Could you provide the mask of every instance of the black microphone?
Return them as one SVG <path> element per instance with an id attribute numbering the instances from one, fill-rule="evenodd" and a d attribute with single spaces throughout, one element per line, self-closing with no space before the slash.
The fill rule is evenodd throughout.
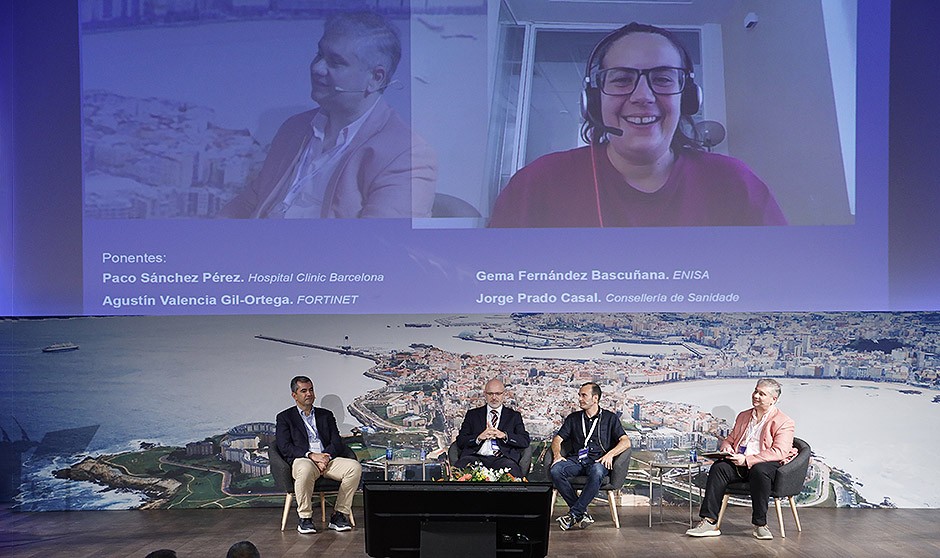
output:
<path id="1" fill-rule="evenodd" d="M 620 137 L 623 135 L 623 130 L 618 128 L 612 127 L 607 126 L 603 124 L 599 126 L 602 132 Z"/>

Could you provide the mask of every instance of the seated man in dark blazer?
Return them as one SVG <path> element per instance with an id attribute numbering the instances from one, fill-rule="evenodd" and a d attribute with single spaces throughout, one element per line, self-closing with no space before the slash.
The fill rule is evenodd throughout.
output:
<path id="1" fill-rule="evenodd" d="M 276 444 L 279 452 L 291 466 L 299 518 L 298 531 L 302 533 L 314 533 L 312 495 L 315 482 L 321 475 L 341 482 L 334 510 L 328 528 L 338 531 L 347 531 L 352 529 L 349 519 L 353 497 L 358 487 L 362 472 L 360 463 L 354 459 L 339 457 L 345 448 L 337 427 L 334 415 L 328 410 L 313 406 L 315 395 L 312 381 L 306 376 L 296 376 L 291 381 L 292 396 L 297 404 L 279 413 L 276 418 Z"/>
<path id="2" fill-rule="evenodd" d="M 494 469 L 508 468 L 511 474 L 517 477 L 523 476 L 526 472 L 522 471 L 519 462 L 523 450 L 529 446 L 530 437 L 524 426 L 521 414 L 517 411 L 503 406 L 505 387 L 502 381 L 492 378 L 484 386 L 486 405 L 468 410 L 455 442 L 462 452 L 454 466 L 462 468 L 478 461 L 487 467 Z"/>

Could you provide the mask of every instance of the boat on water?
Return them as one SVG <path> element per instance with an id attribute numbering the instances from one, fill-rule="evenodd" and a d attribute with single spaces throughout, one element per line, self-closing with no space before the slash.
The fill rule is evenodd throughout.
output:
<path id="1" fill-rule="evenodd" d="M 79 350 L 79 345 L 69 342 L 65 342 L 63 343 L 56 343 L 49 346 L 43 348 L 42 352 L 46 353 L 61 352 Z"/>

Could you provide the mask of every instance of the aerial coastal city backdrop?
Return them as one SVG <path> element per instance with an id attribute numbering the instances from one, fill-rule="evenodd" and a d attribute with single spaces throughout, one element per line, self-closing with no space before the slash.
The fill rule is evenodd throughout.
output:
<path id="1" fill-rule="evenodd" d="M 67 329 L 81 323 L 88 337 L 106 327 L 120 329 L 155 344 L 174 345 L 193 333 L 232 340 L 232 322 L 239 322 L 237 346 L 269 362 L 284 356 L 297 371 L 315 371 L 319 405 L 331 408 L 364 466 L 364 478 L 441 476 L 441 461 L 467 409 L 482 402 L 481 386 L 488 378 L 503 377 L 508 391 L 507 404 L 520 411 L 536 446 L 532 477 L 540 478 L 541 452 L 574 405 L 577 385 L 597 381 L 604 391 L 602 406 L 619 414 L 635 450 L 626 492 L 633 502 L 646 502 L 649 462 L 689 459 L 690 450 L 713 451 L 746 401 L 753 380 L 766 375 L 782 379 L 784 387 L 780 407 L 797 416 L 797 435 L 811 442 L 816 453 L 800 505 L 855 506 L 940 506 L 935 486 L 920 486 L 922 502 L 872 486 L 879 476 L 878 463 L 869 463 L 829 440 L 856 440 L 839 418 L 870 403 L 886 418 L 916 409 L 925 428 L 938 422 L 937 346 L 940 341 L 940 314 L 797 313 L 789 314 L 530 314 L 461 316 L 227 317 L 225 329 L 221 317 L 159 318 L 166 327 L 134 333 L 140 318 L 86 318 L 24 322 L 18 342 L 28 343 L 45 324 Z M 257 399 L 273 401 L 256 410 L 254 403 L 221 418 L 230 422 L 222 429 L 194 418 L 191 425 L 164 425 L 160 432 L 180 430 L 176 436 L 117 434 L 110 444 L 100 442 L 109 426 L 83 431 L 88 449 L 50 461 L 48 452 L 24 453 L 21 505 L 28 510 L 41 505 L 33 493 L 49 481 L 97 488 L 84 500 L 89 506 L 146 507 L 179 507 L 269 505 L 277 501 L 267 462 L 267 449 L 273 438 L 273 413 L 291 402 L 285 395 L 287 374 L 278 370 L 267 374 Z M 23 360 L 45 366 L 51 360 L 90 356 L 94 341 L 80 341 L 81 349 L 53 356 L 14 347 Z M 414 464 L 391 471 L 384 460 L 389 447 L 398 460 L 427 456 L 426 472 Z M 206 379 L 196 379 L 200 365 L 194 352 L 191 377 L 179 377 L 181 390 L 196 392 Z M 195 407 L 182 399 L 163 408 L 167 422 Z M 912 460 L 929 468 L 931 448 L 912 448 Z M 17 419 L 27 432 L 34 428 L 26 411 Z M 137 499 L 112 501 L 121 492 L 137 494 Z M 232 374 L 239 375 L 237 360 L 246 358 L 232 353 Z M 667 480 L 679 494 L 680 479 Z M 713 396 L 725 404 L 702 404 Z"/>

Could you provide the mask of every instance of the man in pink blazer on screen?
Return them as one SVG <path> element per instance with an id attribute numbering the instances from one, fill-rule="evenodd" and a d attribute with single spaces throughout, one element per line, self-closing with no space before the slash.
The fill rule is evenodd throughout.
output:
<path id="1" fill-rule="evenodd" d="M 687 531 L 687 535 L 695 537 L 708 537 L 721 535 L 716 523 L 726 488 L 731 481 L 749 481 L 752 503 L 753 537 L 763 540 L 773 539 L 773 535 L 767 526 L 768 501 L 777 468 L 795 457 L 798 452 L 793 446 L 795 425 L 793 420 L 777 408 L 775 404 L 781 393 L 781 386 L 775 379 L 759 379 L 752 394 L 752 408 L 738 414 L 732 431 L 721 444 L 718 450 L 728 454 L 713 464 L 709 472 L 700 513 L 702 520 L 699 525 Z"/>
<path id="2" fill-rule="evenodd" d="M 436 156 L 426 142 L 414 134 L 383 98 L 401 57 L 401 45 L 397 30 L 380 15 L 372 12 L 338 12 L 328 19 L 310 67 L 311 99 L 318 104 L 318 108 L 295 115 L 283 123 L 273 140 L 259 175 L 253 182 L 220 210 L 219 216 L 230 218 L 397 218 L 430 217 L 436 188 L 437 172 Z"/>

